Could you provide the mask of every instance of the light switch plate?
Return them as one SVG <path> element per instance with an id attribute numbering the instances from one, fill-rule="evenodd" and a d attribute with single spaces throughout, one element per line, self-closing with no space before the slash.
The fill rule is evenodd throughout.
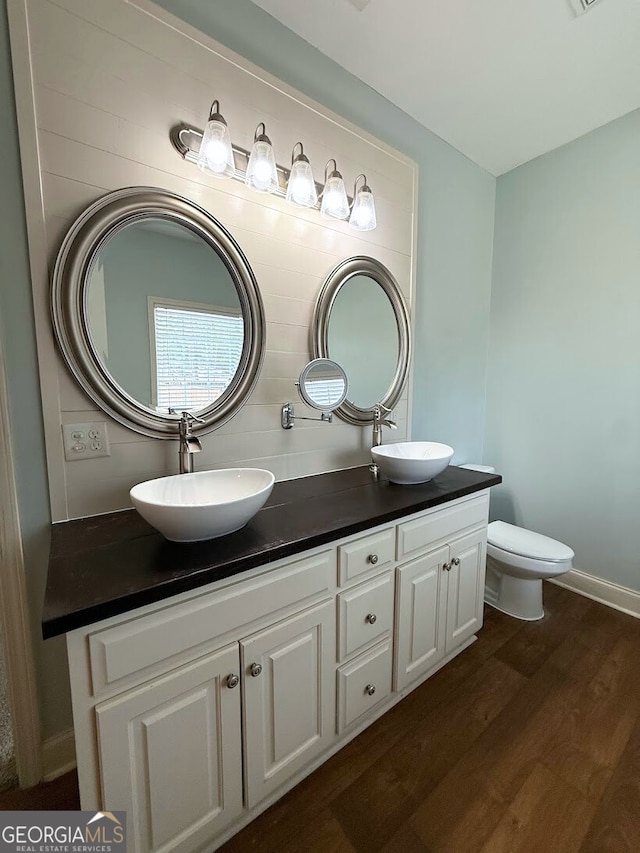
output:
<path id="1" fill-rule="evenodd" d="M 63 439 L 66 461 L 76 461 L 101 457 L 111 456 L 106 422 L 92 422 L 90 423 L 68 424 L 62 425 Z"/>

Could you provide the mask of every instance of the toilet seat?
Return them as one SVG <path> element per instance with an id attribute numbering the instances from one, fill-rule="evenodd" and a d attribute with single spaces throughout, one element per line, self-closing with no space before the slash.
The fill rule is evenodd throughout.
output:
<path id="1" fill-rule="evenodd" d="M 487 543 L 487 556 L 494 559 L 504 566 L 508 566 L 508 572 L 511 576 L 527 580 L 536 577 L 552 577 L 564 574 L 572 568 L 572 563 L 571 559 L 563 560 L 547 561 L 515 554 Z"/>
<path id="2" fill-rule="evenodd" d="M 546 563 L 566 562 L 572 560 L 575 555 L 573 550 L 565 544 L 544 535 L 501 521 L 494 521 L 489 524 L 487 529 L 488 545 L 512 555 Z"/>

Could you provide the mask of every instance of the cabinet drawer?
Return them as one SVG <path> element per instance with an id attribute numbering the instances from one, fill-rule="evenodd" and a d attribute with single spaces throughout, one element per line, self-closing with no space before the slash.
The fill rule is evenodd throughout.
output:
<path id="1" fill-rule="evenodd" d="M 394 557 L 394 531 L 392 527 L 377 533 L 369 535 L 348 543 L 339 547 L 339 584 L 343 585 L 374 568 L 378 569 L 392 562 Z"/>
<path id="2" fill-rule="evenodd" d="M 316 555 L 293 562 L 269 573 L 261 574 L 254 579 L 246 578 L 237 584 L 225 588 L 90 635 L 89 648 L 94 695 L 122 679 L 136 675 L 135 683 L 168 668 L 198 653 L 197 648 L 241 626 L 333 588 L 335 573 L 335 550 L 328 550 Z"/>
<path id="3" fill-rule="evenodd" d="M 381 576 L 344 592 L 338 594 L 338 646 L 339 660 L 342 661 L 360 649 L 381 638 L 392 629 L 393 621 L 394 585 L 392 572 L 387 572 Z"/>
<path id="4" fill-rule="evenodd" d="M 488 496 L 485 495 L 444 509 L 439 510 L 419 518 L 398 525 L 398 539 L 397 556 L 398 560 L 447 539 L 465 529 L 475 526 L 486 525 L 488 520 Z"/>
<path id="5" fill-rule="evenodd" d="M 338 669 L 338 733 L 363 717 L 374 708 L 389 697 L 391 690 L 392 664 L 392 645 L 390 639 L 360 656 L 351 663 Z"/>

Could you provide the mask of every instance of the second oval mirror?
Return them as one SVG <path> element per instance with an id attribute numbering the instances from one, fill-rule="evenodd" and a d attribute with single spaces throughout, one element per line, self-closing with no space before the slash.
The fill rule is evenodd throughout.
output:
<path id="1" fill-rule="evenodd" d="M 355 424 L 372 423 L 375 405 L 381 404 L 390 409 L 397 403 L 405 384 L 408 373 L 410 354 L 410 335 L 408 315 L 405 303 L 397 283 L 387 268 L 373 258 L 360 256 L 347 259 L 337 266 L 326 279 L 317 301 L 312 326 L 312 352 L 314 356 L 334 359 L 342 365 L 348 377 L 349 389 L 347 400 L 335 411 L 342 419 Z"/>

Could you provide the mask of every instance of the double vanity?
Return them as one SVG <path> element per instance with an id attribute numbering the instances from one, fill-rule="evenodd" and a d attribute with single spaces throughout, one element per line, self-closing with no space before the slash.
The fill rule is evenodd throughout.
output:
<path id="1" fill-rule="evenodd" d="M 131 850 L 213 850 L 472 641 L 482 622 L 489 487 L 501 482 L 499 476 L 449 467 L 433 481 L 410 487 L 395 485 L 364 467 L 277 483 L 267 503 L 242 530 L 219 539 L 189 544 L 169 543 L 133 510 L 55 524 L 42 629 L 46 637 L 67 633 L 82 809 L 126 810 Z"/>
<path id="2" fill-rule="evenodd" d="M 51 311 L 60 351 L 83 391 L 110 417 L 136 434 L 179 443 L 180 474 L 134 485 L 129 495 L 140 513 L 130 510 L 54 524 L 43 622 L 44 637 L 66 634 L 82 809 L 126 811 L 130 851 L 212 851 L 471 642 L 482 624 L 489 490 L 501 477 L 448 466 L 454 450 L 435 442 L 382 445 L 382 430 L 397 428 L 392 414 L 406 387 L 411 355 L 409 313 L 399 285 L 383 263 L 366 255 L 345 258 L 329 273 L 318 295 L 309 334 L 310 361 L 297 384 L 304 407 L 283 404 L 280 426 L 289 432 L 300 420 L 341 421 L 372 433 L 374 464 L 274 483 L 271 471 L 203 463 L 194 474 L 194 455 L 204 449 L 200 438 L 234 417 L 254 391 L 265 354 L 265 313 L 256 277 L 235 238 L 208 211 L 188 199 L 157 188 L 125 187 L 96 200 L 80 215 L 64 239 L 53 270 Z M 198 255 L 202 275 L 180 278 L 180 293 L 164 294 L 161 271 L 182 254 Z M 351 338 L 354 316 L 362 328 L 375 330 L 375 347 L 367 342 L 366 359 Z M 110 321 L 121 314 L 139 324 L 131 329 Z M 163 348 L 179 358 L 170 372 Z M 163 260 L 149 245 L 160 239 L 164 248 Z M 130 278 L 139 267 L 147 274 Z"/>

